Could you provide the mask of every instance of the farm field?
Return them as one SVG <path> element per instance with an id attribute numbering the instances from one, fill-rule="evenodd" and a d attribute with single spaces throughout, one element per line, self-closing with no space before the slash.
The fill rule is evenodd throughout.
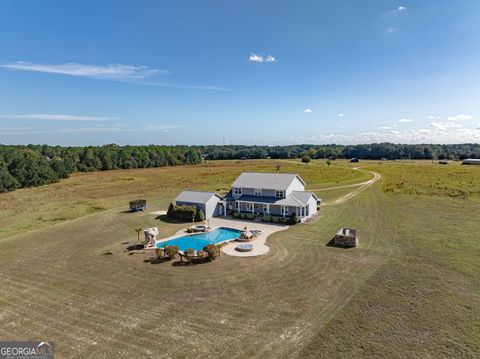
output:
<path id="1" fill-rule="evenodd" d="M 0 195 L 0 287 L 0 338 L 46 338 L 55 340 L 58 357 L 151 357 L 306 358 L 371 358 L 474 358 L 480 355 L 480 256 L 479 232 L 480 194 L 476 184 L 480 183 L 480 168 L 465 168 L 456 164 L 442 166 L 429 162 L 398 163 L 373 161 L 354 164 L 338 160 L 329 167 L 323 161 L 314 161 L 308 165 L 287 161 L 216 161 L 208 165 L 80 174 L 57 184 Z M 158 226 L 162 236 L 171 235 L 186 225 L 162 222 L 148 212 L 165 208 L 181 189 L 190 188 L 225 192 L 236 175 L 243 171 L 278 171 L 297 172 L 328 204 L 356 188 L 325 189 L 366 181 L 372 177 L 368 172 L 351 170 L 359 166 L 382 174 L 382 179 L 348 201 L 322 208 L 320 217 L 314 223 L 298 225 L 269 237 L 270 254 L 259 258 L 238 258 L 223 256 L 211 263 L 194 266 L 179 266 L 171 262 L 149 264 L 142 253 L 129 255 L 123 251 L 125 242 L 135 240 L 134 227 Z M 351 251 L 327 246 L 336 230 L 342 226 L 356 227 L 360 234 L 360 247 Z M 124 213 L 126 203 L 135 196 L 149 199 L 150 208 L 144 213 Z"/>

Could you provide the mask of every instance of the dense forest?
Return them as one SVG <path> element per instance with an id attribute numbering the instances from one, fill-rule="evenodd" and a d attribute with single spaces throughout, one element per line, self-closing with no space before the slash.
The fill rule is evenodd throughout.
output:
<path id="1" fill-rule="evenodd" d="M 79 147 L 67 147 L 40 145 L 16 146 L 0 145 L 0 192 L 10 191 L 19 188 L 37 186 L 56 182 L 62 178 L 67 178 L 70 173 L 105 170 L 156 167 L 171 166 L 187 164 L 196 164 L 202 161 L 200 152 L 195 147 L 179 146 L 120 146 L 114 145 Z"/>
<path id="2" fill-rule="evenodd" d="M 430 144 L 414 145 L 406 145 L 387 143 L 362 145 L 300 145 L 278 146 L 242 146 L 238 145 L 218 146 L 118 146 L 114 144 L 101 146 L 69 147 L 38 145 L 19 146 L 7 145 L 0 145 L 0 193 L 20 188 L 37 186 L 56 182 L 74 172 L 156 167 L 197 164 L 202 162 L 202 158 L 209 160 L 233 159 L 300 158 L 307 156 L 314 159 L 333 158 L 386 159 L 451 159 L 480 158 L 480 144 L 434 145 Z"/>

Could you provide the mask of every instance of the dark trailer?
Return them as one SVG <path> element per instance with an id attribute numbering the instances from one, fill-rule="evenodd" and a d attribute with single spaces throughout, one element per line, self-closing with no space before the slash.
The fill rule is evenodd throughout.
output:
<path id="1" fill-rule="evenodd" d="M 144 199 L 138 199 L 129 202 L 131 212 L 132 211 L 144 211 L 147 207 L 147 201 Z"/>

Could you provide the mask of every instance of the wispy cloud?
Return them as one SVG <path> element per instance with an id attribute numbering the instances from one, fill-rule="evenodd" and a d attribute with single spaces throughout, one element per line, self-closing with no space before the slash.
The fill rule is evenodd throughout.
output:
<path id="1" fill-rule="evenodd" d="M 404 118 L 402 119 L 400 119 L 399 122 L 404 123 L 410 123 L 414 121 L 412 119 Z"/>
<path id="2" fill-rule="evenodd" d="M 158 82 L 153 79 L 170 73 L 168 70 L 152 68 L 148 66 L 139 66 L 122 64 L 92 65 L 75 63 L 53 64 L 43 64 L 20 61 L 8 63 L 0 63 L 0 68 L 10 70 L 34 72 L 88 78 L 100 80 L 105 80 L 126 82 L 144 85 L 196 90 L 219 91 L 231 91 L 230 89 L 219 86 L 203 85 L 190 85 Z"/>
<path id="3" fill-rule="evenodd" d="M 397 7 L 397 11 L 406 11 L 407 9 L 407 7 L 402 5 L 401 5 Z"/>
<path id="4" fill-rule="evenodd" d="M 125 81 L 142 80 L 157 75 L 167 75 L 169 71 L 161 69 L 157 69 L 146 66 L 138 66 L 121 64 L 93 65 L 75 63 L 55 64 L 42 64 L 18 61 L 17 62 L 0 64 L 1 68 L 14 70 L 66 75 L 99 79 Z"/>
<path id="5" fill-rule="evenodd" d="M 110 121 L 116 118 L 105 116 L 78 115 L 62 114 L 22 114 L 10 115 L 0 115 L 0 119 L 30 120 L 45 121 L 85 121 L 89 122 Z"/>
<path id="6" fill-rule="evenodd" d="M 459 115 L 449 116 L 448 119 L 450 121 L 469 121 L 473 119 L 473 116 L 468 114 L 457 114 Z"/>
<path id="7" fill-rule="evenodd" d="M 394 27 L 388 27 L 385 29 L 385 33 L 392 33 L 396 32 L 396 28 Z"/>
<path id="8" fill-rule="evenodd" d="M 79 127 L 69 128 L 55 128 L 47 129 L 40 127 L 20 127 L 0 128 L 0 135 L 26 135 L 49 134 L 86 133 L 102 133 L 125 132 L 150 132 L 157 131 L 168 132 L 169 130 L 184 127 L 179 125 L 159 124 L 152 124 L 136 127 L 128 127 L 121 124 L 115 124 L 108 126 Z"/>
<path id="9" fill-rule="evenodd" d="M 277 62 L 277 59 L 271 55 L 269 53 L 269 55 L 265 57 L 262 55 L 251 53 L 248 59 L 250 62 L 265 63 L 263 62 L 270 63 Z"/>
<path id="10" fill-rule="evenodd" d="M 338 113 L 338 117 L 343 117 L 346 115 L 343 113 Z"/>
<path id="11" fill-rule="evenodd" d="M 428 118 L 429 120 L 433 120 L 441 118 L 439 116 L 431 115 L 429 115 Z"/>
<path id="12" fill-rule="evenodd" d="M 307 108 L 302 112 L 307 113 L 312 113 L 312 109 L 308 108 Z"/>

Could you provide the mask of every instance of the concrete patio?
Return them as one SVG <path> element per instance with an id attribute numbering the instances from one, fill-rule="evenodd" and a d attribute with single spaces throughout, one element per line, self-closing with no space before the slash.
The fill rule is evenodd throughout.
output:
<path id="1" fill-rule="evenodd" d="M 222 252 L 228 255 L 240 257 L 250 257 L 263 255 L 269 252 L 270 248 L 266 244 L 267 237 L 271 234 L 280 231 L 288 229 L 290 227 L 286 225 L 273 224 L 262 222 L 257 222 L 246 220 L 240 220 L 218 217 L 209 219 L 209 224 L 211 228 L 220 227 L 228 227 L 243 230 L 246 226 L 249 230 L 258 229 L 264 231 L 248 243 L 253 245 L 252 251 L 246 252 L 240 252 L 234 249 L 240 244 L 239 242 L 231 241 L 222 248 Z"/>

